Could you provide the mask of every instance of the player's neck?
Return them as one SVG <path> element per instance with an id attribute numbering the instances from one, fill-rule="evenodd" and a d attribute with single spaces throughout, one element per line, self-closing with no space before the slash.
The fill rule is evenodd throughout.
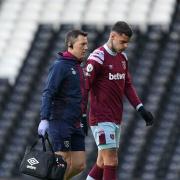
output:
<path id="1" fill-rule="evenodd" d="M 116 56 L 117 54 L 115 50 L 114 52 L 111 44 L 111 42 L 109 43 L 108 41 L 104 46 L 104 47 L 109 54 L 113 56 Z"/>
<path id="2" fill-rule="evenodd" d="M 116 53 L 115 49 L 114 49 L 111 41 L 109 40 L 108 39 L 107 43 L 106 43 L 108 48 L 114 53 Z"/>

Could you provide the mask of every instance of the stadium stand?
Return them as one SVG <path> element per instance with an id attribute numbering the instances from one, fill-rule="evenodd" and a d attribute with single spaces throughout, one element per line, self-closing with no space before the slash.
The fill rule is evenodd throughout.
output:
<path id="1" fill-rule="evenodd" d="M 129 58 L 130 70 L 133 75 L 133 81 L 146 106 L 154 113 L 156 121 L 155 125 L 151 128 L 146 128 L 143 121 L 127 101 L 125 101 L 124 108 L 124 121 L 122 125 L 122 134 L 119 159 L 120 163 L 119 168 L 119 180 L 180 180 L 180 124 L 179 120 L 180 116 L 180 61 L 180 0 L 136 0 L 132 1 L 128 0 L 50 0 L 0 0 L 0 7 L 0 92 L 0 178 L 17 179 L 19 180 L 32 179 L 19 173 L 18 167 L 27 144 L 31 143 L 37 134 L 37 127 L 39 120 L 39 111 L 41 94 L 48 70 L 51 63 L 57 52 L 64 50 L 64 37 L 69 29 L 80 27 L 89 33 L 89 53 L 96 47 L 101 44 L 107 39 L 111 24 L 118 20 L 127 20 L 133 27 L 134 35 L 127 52 Z M 95 152 L 97 151 L 91 133 L 86 139 L 87 159 L 87 170 L 73 180 L 84 180 L 89 169 L 96 159 Z"/>

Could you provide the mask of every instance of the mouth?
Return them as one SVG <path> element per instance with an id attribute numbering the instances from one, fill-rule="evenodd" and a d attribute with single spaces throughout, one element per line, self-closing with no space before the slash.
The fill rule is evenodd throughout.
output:
<path id="1" fill-rule="evenodd" d="M 117 53 L 120 53 L 124 51 L 126 49 L 122 49 L 117 51 L 119 52 Z"/>

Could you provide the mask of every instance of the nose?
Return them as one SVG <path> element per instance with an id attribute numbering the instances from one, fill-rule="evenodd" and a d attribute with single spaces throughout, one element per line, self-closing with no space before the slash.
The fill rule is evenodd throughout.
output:
<path id="1" fill-rule="evenodd" d="M 88 49 L 88 45 L 85 45 L 84 49 L 87 50 Z"/>
<path id="2" fill-rule="evenodd" d="M 124 46 L 126 49 L 128 47 L 128 43 L 125 43 Z"/>

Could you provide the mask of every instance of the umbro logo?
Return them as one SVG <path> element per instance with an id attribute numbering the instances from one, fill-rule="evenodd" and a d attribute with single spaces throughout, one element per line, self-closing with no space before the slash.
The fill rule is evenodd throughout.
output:
<path id="1" fill-rule="evenodd" d="M 27 160 L 28 162 L 31 166 L 37 164 L 39 164 L 38 160 L 35 158 L 31 158 Z"/>
<path id="2" fill-rule="evenodd" d="M 39 162 L 36 158 L 33 157 L 33 158 L 28 159 L 27 161 L 30 165 L 25 166 L 29 169 L 36 170 L 36 167 L 32 166 L 40 163 Z"/>
<path id="3" fill-rule="evenodd" d="M 109 69 L 113 69 L 113 65 L 110 64 L 109 67 Z"/>

